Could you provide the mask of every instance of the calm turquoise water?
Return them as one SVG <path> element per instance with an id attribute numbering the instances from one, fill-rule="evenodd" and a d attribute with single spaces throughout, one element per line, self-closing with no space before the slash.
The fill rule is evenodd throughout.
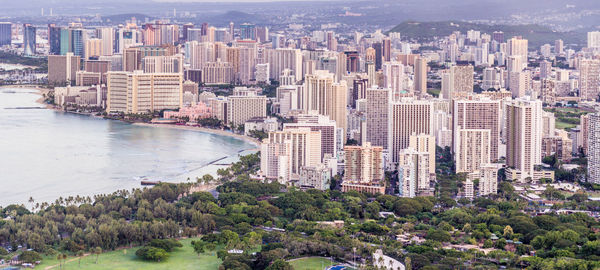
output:
<path id="1" fill-rule="evenodd" d="M 117 121 L 113 121 L 43 109 L 13 109 L 17 107 L 41 107 L 35 101 L 40 97 L 35 90 L 0 88 L 0 207 L 13 203 L 26 203 L 30 196 L 37 201 L 53 201 L 60 196 L 89 195 L 112 192 L 121 189 L 129 189 L 139 187 L 141 178 L 171 182 L 182 182 L 189 178 L 194 179 L 207 173 L 214 173 L 218 167 L 214 165 L 205 166 L 214 160 L 229 156 L 228 160 L 236 159 L 240 150 L 256 148 L 255 146 L 234 138 L 201 132 L 137 126 Z"/>

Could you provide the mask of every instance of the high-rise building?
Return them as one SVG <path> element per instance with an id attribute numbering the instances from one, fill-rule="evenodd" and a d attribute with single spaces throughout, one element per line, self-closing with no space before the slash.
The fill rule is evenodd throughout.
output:
<path id="1" fill-rule="evenodd" d="M 401 197 L 413 197 L 421 195 L 428 195 L 430 188 L 431 175 L 430 172 L 430 159 L 435 157 L 430 157 L 429 152 L 420 152 L 412 148 L 407 148 L 399 152 L 398 162 L 399 188 Z"/>
<path id="2" fill-rule="evenodd" d="M 473 199 L 474 195 L 474 181 L 473 177 L 479 175 L 476 173 L 470 173 L 472 174 L 468 174 L 464 185 L 464 198 L 471 199 Z"/>
<path id="3" fill-rule="evenodd" d="M 590 115 L 588 114 L 584 114 L 580 116 L 580 125 L 579 140 L 581 143 L 581 149 L 586 156 L 588 154 L 589 144 L 589 135 L 590 119 Z M 579 153 L 578 149 L 577 151 L 573 151 L 578 154 Z"/>
<path id="4" fill-rule="evenodd" d="M 593 49 L 595 49 L 600 48 L 600 31 L 595 31 L 591 32 L 588 32 L 587 35 L 587 47 Z"/>
<path id="5" fill-rule="evenodd" d="M 380 146 L 384 149 L 388 149 L 388 124 L 389 94 L 390 90 L 385 88 L 368 88 L 366 91 L 366 101 L 367 105 L 366 112 L 366 141 L 371 143 L 374 146 Z"/>
<path id="6" fill-rule="evenodd" d="M 382 51 L 383 61 L 387 62 L 391 61 L 391 39 L 389 38 L 384 38 L 382 41 Z"/>
<path id="7" fill-rule="evenodd" d="M 498 43 L 504 43 L 504 32 L 500 31 L 494 31 L 492 34 L 492 40 L 496 41 Z"/>
<path id="8" fill-rule="evenodd" d="M 458 93 L 473 93 L 474 77 L 474 67 L 471 65 L 467 65 L 465 66 L 453 66 L 451 69 L 453 76 L 454 81 L 453 86 L 453 92 Z"/>
<path id="9" fill-rule="evenodd" d="M 256 40 L 256 27 L 254 24 L 244 23 L 240 25 L 240 38 L 243 40 Z"/>
<path id="10" fill-rule="evenodd" d="M 485 164 L 480 167 L 479 174 L 479 196 L 485 196 L 491 194 L 497 194 L 498 180 L 498 174 L 499 170 L 503 167 L 503 164 L 493 163 L 491 164 Z"/>
<path id="11" fill-rule="evenodd" d="M 252 118 L 259 117 L 267 117 L 267 96 L 249 95 L 246 96 L 230 96 L 226 99 L 228 100 L 227 111 L 228 115 L 227 120 L 227 124 L 230 124 L 235 127 L 242 125 L 247 121 Z"/>
<path id="12" fill-rule="evenodd" d="M 0 22 L 0 46 L 11 45 L 12 39 L 12 24 L 9 22 Z"/>
<path id="13" fill-rule="evenodd" d="M 509 72 L 508 75 L 508 80 L 507 85 L 510 90 L 513 98 L 518 98 L 526 96 L 531 90 L 532 81 L 531 74 L 529 70 L 523 70 L 525 71 Z"/>
<path id="14" fill-rule="evenodd" d="M 48 82 L 52 84 L 60 84 L 72 82 L 76 80 L 76 74 L 80 69 L 80 63 L 81 59 L 79 56 L 75 56 L 71 53 L 67 53 L 66 55 L 48 55 Z"/>
<path id="15" fill-rule="evenodd" d="M 579 69 L 578 67 L 580 73 L 579 78 L 579 95 L 581 99 L 588 100 L 597 100 L 600 96 L 600 60 L 594 59 L 583 59 L 579 61 Z"/>
<path id="16" fill-rule="evenodd" d="M 270 178 L 274 176 L 278 178 L 284 176 L 281 172 L 282 169 L 289 171 L 290 178 L 297 178 L 302 167 L 313 167 L 321 164 L 321 136 L 320 131 L 312 131 L 308 128 L 301 128 L 297 129 L 290 129 L 279 131 L 269 133 L 269 137 L 263 140 L 261 154 L 261 171 Z M 271 147 L 276 149 L 263 152 L 266 147 Z M 288 161 L 280 159 L 279 156 L 287 156 Z M 287 164 L 285 167 L 280 164 Z M 272 145 L 280 144 L 276 146 Z"/>
<path id="17" fill-rule="evenodd" d="M 103 50 L 102 46 L 103 44 L 101 39 L 93 38 L 94 39 L 89 39 L 85 40 L 84 55 L 84 59 L 89 60 L 93 58 L 96 59 L 103 54 Z"/>
<path id="18" fill-rule="evenodd" d="M 182 40 L 181 38 L 180 43 L 183 43 L 189 41 L 188 38 L 188 30 L 194 28 L 194 24 L 192 23 L 187 23 L 183 25 L 182 30 Z"/>
<path id="19" fill-rule="evenodd" d="M 109 71 L 113 70 L 113 65 L 112 67 L 111 61 L 105 60 L 88 60 L 84 62 L 84 68 L 85 72 L 91 73 L 95 73 L 100 74 L 101 78 L 101 83 L 104 84 L 106 83 L 106 73 Z M 119 70 L 121 69 L 117 69 L 115 70 Z"/>
<path id="20" fill-rule="evenodd" d="M 427 70 L 428 68 L 427 59 L 422 57 L 420 57 L 415 60 L 414 73 L 414 88 L 415 94 L 423 94 L 427 93 Z"/>
<path id="21" fill-rule="evenodd" d="M 236 43 L 239 48 L 239 71 L 237 79 L 242 84 L 249 84 L 255 80 L 254 74 L 256 70 L 256 61 L 258 57 L 258 53 L 257 44 L 255 41 L 247 42 L 249 41 L 238 41 Z"/>
<path id="22" fill-rule="evenodd" d="M 275 179 L 280 183 L 285 184 L 289 181 L 291 177 L 290 173 L 292 158 L 292 140 L 288 140 L 279 143 L 271 142 L 263 142 L 261 145 L 261 173 L 268 179 Z"/>
<path id="23" fill-rule="evenodd" d="M 540 62 L 540 78 L 549 78 L 551 75 L 552 67 L 552 63 L 546 60 L 544 60 Z"/>
<path id="24" fill-rule="evenodd" d="M 343 129 L 345 134 L 346 130 L 347 108 L 346 109 L 348 89 L 345 80 L 335 84 L 334 74 L 324 70 L 318 70 L 313 74 L 306 75 L 305 83 L 302 91 L 300 97 L 302 108 L 305 112 L 314 111 L 327 116 L 332 120 L 336 121 L 337 126 Z"/>
<path id="25" fill-rule="evenodd" d="M 346 62 L 347 60 L 346 67 L 346 72 L 358 72 L 359 70 L 359 53 L 356 51 L 345 51 L 344 54 L 346 54 Z"/>
<path id="26" fill-rule="evenodd" d="M 54 24 L 49 24 L 48 27 L 48 36 L 49 50 L 49 54 L 55 55 L 59 55 L 61 54 L 60 50 L 61 46 L 61 27 L 59 27 Z"/>
<path id="27" fill-rule="evenodd" d="M 271 72 L 271 79 L 279 80 L 279 77 L 285 69 L 291 70 L 295 76 L 295 80 L 298 81 L 302 80 L 303 76 L 302 67 L 302 55 L 301 51 L 297 49 L 283 48 L 276 49 L 267 49 L 265 52 L 265 63 L 269 63 L 270 68 Z"/>
<path id="28" fill-rule="evenodd" d="M 492 88 L 496 89 L 496 90 L 501 88 L 503 84 L 503 81 L 502 70 L 498 68 L 485 68 L 483 71 L 483 77 L 482 88 L 486 91 Z"/>
<path id="29" fill-rule="evenodd" d="M 451 99 L 458 95 L 467 94 L 473 92 L 474 79 L 474 67 L 471 65 L 461 65 L 459 66 L 453 66 L 448 70 L 443 71 L 441 75 L 442 79 L 442 97 L 446 99 Z"/>
<path id="30" fill-rule="evenodd" d="M 337 51 L 337 40 L 334 32 L 332 31 L 327 31 L 326 34 L 326 41 L 327 49 L 330 51 Z"/>
<path id="31" fill-rule="evenodd" d="M 507 129 L 507 154 L 506 161 L 507 167 L 515 170 L 519 176 L 516 180 L 523 181 L 528 178 L 535 180 L 540 180 L 534 176 L 535 166 L 541 164 L 542 130 L 542 102 L 539 100 L 535 100 L 528 98 L 523 98 L 514 100 L 506 105 Z"/>
<path id="32" fill-rule="evenodd" d="M 183 82 L 183 74 L 169 73 L 144 73 L 140 71 L 134 72 L 107 72 L 107 106 L 106 111 L 110 113 L 116 112 L 129 113 L 145 113 L 158 111 L 168 109 L 172 110 L 181 108 L 183 101 L 183 92 L 182 88 Z"/>
<path id="33" fill-rule="evenodd" d="M 521 59 L 521 62 L 522 68 L 526 68 L 528 61 L 528 40 L 520 37 L 513 37 L 507 41 L 507 56 L 515 56 Z"/>
<path id="34" fill-rule="evenodd" d="M 138 47 L 132 47 L 130 48 L 124 49 L 122 56 L 122 63 L 123 71 L 132 72 L 136 70 L 140 70 L 142 69 L 141 65 L 143 56 L 141 52 Z"/>
<path id="35" fill-rule="evenodd" d="M 312 131 L 321 131 L 321 138 L 322 158 L 327 154 L 333 157 L 337 157 L 338 150 L 340 150 L 336 142 L 336 138 L 338 137 L 338 129 L 335 121 L 331 120 L 326 116 L 320 115 L 313 111 L 308 114 L 302 114 L 298 115 L 298 123 L 285 123 L 283 127 L 284 130 L 288 129 L 299 128 L 308 128 Z"/>
<path id="36" fill-rule="evenodd" d="M 460 129 L 454 132 L 456 135 L 454 139 L 455 147 L 456 173 L 466 172 L 469 173 L 479 170 L 483 164 L 487 164 L 491 162 L 491 133 L 489 129 Z"/>
<path id="37" fill-rule="evenodd" d="M 147 46 L 153 46 L 172 45 L 176 44 L 179 40 L 179 25 L 164 23 L 157 21 L 154 23 L 148 23 L 143 26 L 143 44 Z"/>
<path id="38" fill-rule="evenodd" d="M 436 140 L 435 136 L 426 134 L 414 134 L 410 136 L 409 143 L 409 147 L 419 152 L 424 152 L 428 153 L 430 158 L 428 167 L 430 174 L 435 174 L 435 168 L 436 170 L 435 162 L 436 144 Z"/>
<path id="39" fill-rule="evenodd" d="M 554 155 L 558 161 L 563 162 L 569 162 L 571 159 L 571 154 L 572 150 L 573 142 L 568 136 L 567 132 L 563 130 L 559 130 L 557 133 L 549 136 L 544 136 L 542 139 L 542 157 L 546 157 Z"/>
<path id="40" fill-rule="evenodd" d="M 100 55 L 107 56 L 113 55 L 114 51 L 115 34 L 115 30 L 111 27 L 103 27 L 97 29 L 98 35 L 98 36 L 101 40 L 102 44 L 102 54 Z"/>
<path id="41" fill-rule="evenodd" d="M 142 67 L 145 73 L 183 73 L 183 57 L 179 54 L 180 55 L 168 56 L 147 56 L 142 58 Z"/>
<path id="42" fill-rule="evenodd" d="M 346 192 L 351 190 L 355 190 L 360 192 L 375 193 L 384 193 L 385 189 L 385 186 L 383 182 L 384 177 L 383 154 L 383 147 L 373 146 L 368 142 L 361 146 L 344 146 L 345 160 L 345 168 L 344 177 L 342 185 L 342 191 Z"/>
<path id="43" fill-rule="evenodd" d="M 68 52 L 72 52 L 75 56 L 79 56 L 85 59 L 85 48 L 86 32 L 80 24 L 71 24 L 68 29 Z"/>
<path id="44" fill-rule="evenodd" d="M 391 102 L 390 105 L 388 119 L 388 146 L 392 162 L 398 162 L 398 157 L 401 150 L 409 147 L 410 140 L 410 136 L 414 134 L 426 134 L 431 135 L 432 131 L 432 120 L 433 110 L 431 102 L 424 100 L 417 100 L 410 98 L 404 98 L 397 102 Z"/>
<path id="45" fill-rule="evenodd" d="M 589 125 L 588 127 L 589 131 L 587 140 L 588 144 L 587 154 L 588 160 L 588 176 L 587 181 L 596 184 L 600 184 L 600 113 L 589 114 Z"/>
<path id="46" fill-rule="evenodd" d="M 374 60 L 376 70 L 380 70 L 382 69 L 383 57 L 383 47 L 381 42 L 377 42 L 372 44 L 372 48 L 374 48 L 375 52 L 375 62 Z"/>
<path id="47" fill-rule="evenodd" d="M 553 113 L 544 111 L 542 113 L 542 137 L 553 136 L 555 135 L 555 117 Z"/>
<path id="48" fill-rule="evenodd" d="M 490 161 L 498 160 L 500 156 L 498 151 L 500 142 L 501 123 L 502 113 L 500 100 L 494 100 L 484 97 L 475 97 L 471 99 L 461 99 L 453 101 L 453 128 L 452 126 L 454 141 L 458 136 L 458 132 L 462 129 L 476 130 L 485 129 L 490 130 Z M 454 146 L 454 147 L 458 146 L 456 140 Z"/>
<path id="49" fill-rule="evenodd" d="M 562 39 L 557 39 L 559 40 L 555 40 L 554 51 L 555 54 L 559 55 L 564 53 L 564 43 Z"/>
<path id="50" fill-rule="evenodd" d="M 391 93 L 390 99 L 394 100 L 399 100 L 403 95 L 404 97 L 406 93 L 404 85 L 404 66 L 399 62 L 385 62 L 383 65 L 383 76 L 384 80 L 383 87 L 390 89 Z M 373 85 L 373 83 L 370 84 Z"/>
<path id="51" fill-rule="evenodd" d="M 261 27 L 256 27 L 256 40 L 261 43 L 264 43 L 269 41 L 269 28 L 265 26 Z"/>
<path id="52" fill-rule="evenodd" d="M 230 62 L 216 61 L 218 62 L 207 62 L 202 69 L 202 75 L 203 79 L 202 82 L 206 84 L 230 84 L 234 82 L 234 76 L 233 67 Z"/>
<path id="53" fill-rule="evenodd" d="M 36 38 L 37 34 L 36 33 L 36 28 L 30 24 L 24 24 L 23 27 L 23 44 L 24 54 L 27 55 L 32 55 L 36 54 L 37 43 Z"/>
<path id="54" fill-rule="evenodd" d="M 128 25 L 125 27 L 117 29 L 116 38 L 116 43 L 115 52 L 119 53 L 123 53 L 124 49 L 134 46 L 141 45 L 141 32 L 137 29 L 135 25 Z"/>

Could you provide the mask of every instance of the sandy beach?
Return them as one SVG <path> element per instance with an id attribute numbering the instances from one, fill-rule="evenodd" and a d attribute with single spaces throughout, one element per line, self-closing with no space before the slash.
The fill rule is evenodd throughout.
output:
<path id="1" fill-rule="evenodd" d="M 51 90 L 46 88 L 42 88 L 36 85 L 2 85 L 1 87 L 0 85 L 0 89 L 5 88 L 11 88 L 28 89 L 37 90 L 36 95 L 37 93 L 40 97 L 36 100 L 36 103 L 40 103 L 39 104 L 44 106 L 48 109 L 53 109 L 53 105 L 44 103 L 44 95 L 45 95 Z"/>
<path id="2" fill-rule="evenodd" d="M 134 123 L 134 125 L 145 126 L 178 129 L 183 130 L 196 131 L 215 134 L 219 135 L 232 137 L 243 140 L 258 147 L 260 145 L 260 141 L 254 138 L 238 134 L 223 130 L 211 129 L 202 127 L 190 126 L 181 125 L 163 124 L 138 123 Z"/>
<path id="3" fill-rule="evenodd" d="M 40 91 L 40 94 L 46 93 L 50 91 L 50 89 L 46 88 L 39 87 L 39 85 L 2 85 L 0 88 L 14 88 L 27 89 L 31 89 Z"/>

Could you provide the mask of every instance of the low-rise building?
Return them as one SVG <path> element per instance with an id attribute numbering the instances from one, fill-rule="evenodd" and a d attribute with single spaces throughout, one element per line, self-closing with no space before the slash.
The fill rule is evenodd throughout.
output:
<path id="1" fill-rule="evenodd" d="M 255 117 L 250 119 L 244 123 L 244 127 L 245 135 L 248 136 L 250 135 L 251 131 L 256 130 L 267 132 L 273 132 L 279 130 L 279 123 L 277 118 L 271 117 Z"/>
<path id="2" fill-rule="evenodd" d="M 311 189 L 328 190 L 330 186 L 331 173 L 331 169 L 321 164 L 310 167 L 302 167 L 300 170 L 299 184 L 300 188 L 305 189 Z"/>
<path id="3" fill-rule="evenodd" d="M 181 107 L 179 111 L 164 111 L 164 118 L 169 119 L 186 119 L 189 121 L 197 121 L 197 120 L 211 117 L 211 108 L 203 103 L 199 103 L 192 106 Z"/>

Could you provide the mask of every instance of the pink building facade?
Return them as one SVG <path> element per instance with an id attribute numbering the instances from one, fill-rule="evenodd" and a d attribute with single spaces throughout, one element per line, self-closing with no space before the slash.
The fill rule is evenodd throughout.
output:
<path id="1" fill-rule="evenodd" d="M 189 121 L 197 121 L 198 119 L 202 119 L 211 117 L 211 108 L 201 102 L 196 105 L 188 107 L 183 107 L 178 111 L 164 111 L 164 118 L 169 119 L 179 119 L 187 117 L 189 118 Z"/>

